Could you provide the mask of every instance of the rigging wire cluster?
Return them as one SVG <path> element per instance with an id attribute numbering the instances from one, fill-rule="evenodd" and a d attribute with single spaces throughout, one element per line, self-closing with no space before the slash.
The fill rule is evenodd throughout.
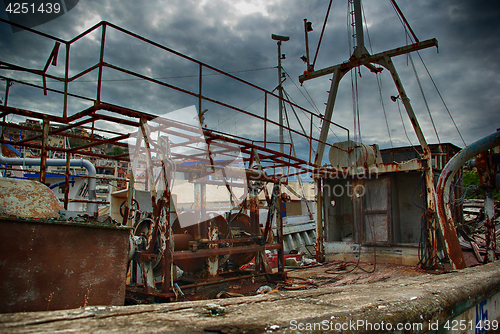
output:
<path id="1" fill-rule="evenodd" d="M 416 52 L 419 58 L 439 97 L 450 118 L 462 141 L 465 147 L 467 146 L 465 141 L 441 93 L 427 67 L 418 49 Z M 410 39 L 411 42 L 418 42 L 418 39 L 401 12 L 395 1 L 396 0 L 391 0 L 391 4 L 399 19 L 405 31 L 406 37 Z M 421 86 L 420 81 L 415 69 L 413 61 L 409 53 L 409 58 L 412 64 L 413 69 L 427 109 L 439 144 L 441 144 L 434 122 L 427 103 L 423 90 Z"/>

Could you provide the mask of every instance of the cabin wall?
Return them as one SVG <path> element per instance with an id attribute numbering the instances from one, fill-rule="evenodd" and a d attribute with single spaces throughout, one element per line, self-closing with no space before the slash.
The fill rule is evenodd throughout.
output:
<path id="1" fill-rule="evenodd" d="M 426 200 L 423 191 L 424 187 L 423 182 L 425 181 L 420 182 L 421 178 L 421 173 L 417 172 L 412 172 L 408 173 L 396 173 L 391 176 L 392 185 L 393 215 L 394 243 L 413 244 L 419 243 L 421 231 L 421 221 L 423 209 L 420 207 L 425 207 Z"/>
<path id="2" fill-rule="evenodd" d="M 390 245 L 395 243 L 412 244 L 418 244 L 420 237 L 422 210 L 419 206 L 425 206 L 425 201 L 420 172 L 394 173 L 356 179 L 325 179 L 323 189 L 324 199 L 325 229 L 325 242 L 353 242 L 365 245 Z"/>

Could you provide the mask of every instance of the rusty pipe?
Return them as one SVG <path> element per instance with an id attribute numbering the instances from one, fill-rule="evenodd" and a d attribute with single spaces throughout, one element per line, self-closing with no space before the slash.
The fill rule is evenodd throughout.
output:
<path id="1" fill-rule="evenodd" d="M 494 147 L 500 145 L 500 130 L 477 141 L 472 144 L 467 146 L 450 159 L 442 171 L 437 183 L 436 196 L 436 203 L 439 222 L 447 253 L 454 269 L 460 269 L 465 268 L 465 263 L 455 228 L 450 206 L 450 189 L 452 180 L 457 172 L 466 162 L 474 157 L 478 154 Z"/>
<path id="2" fill-rule="evenodd" d="M 88 195 L 90 201 L 96 201 L 96 171 L 95 167 L 89 160 L 81 159 L 70 159 L 70 166 L 82 167 L 87 169 L 89 178 L 88 177 L 89 187 Z M 16 165 L 41 166 L 41 159 L 33 158 L 8 158 L 3 156 L 0 148 L 0 164 Z M 66 166 L 66 159 L 46 159 L 46 166 Z M 95 202 L 88 203 L 87 211 L 92 215 L 96 215 L 98 210 L 97 209 L 97 203 Z"/>

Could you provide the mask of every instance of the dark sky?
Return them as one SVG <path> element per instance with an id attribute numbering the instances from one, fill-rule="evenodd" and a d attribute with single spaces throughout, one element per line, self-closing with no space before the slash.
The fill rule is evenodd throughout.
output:
<path id="1" fill-rule="evenodd" d="M 272 33 L 290 36 L 290 40 L 282 44 L 282 53 L 287 54 L 282 66 L 289 75 L 283 86 L 297 104 L 315 113 L 324 113 L 331 75 L 307 81 L 299 91 L 298 77 L 306 68 L 300 57 L 305 53 L 303 18 L 312 21 L 314 30 L 309 34 L 311 58 L 314 54 L 328 6 L 327 0 L 247 1 L 213 0 L 196 1 L 182 0 L 152 1 L 110 0 L 80 0 L 77 5 L 65 14 L 33 29 L 68 40 L 102 20 L 108 21 L 158 43 L 272 91 L 277 85 L 277 46 L 271 38 Z M 440 98 L 440 94 L 468 145 L 500 128 L 500 56 L 500 2 L 493 0 L 482 1 L 464 0 L 399 0 L 398 4 L 420 41 L 437 37 L 439 48 L 424 49 L 410 58 L 399 55 L 394 61 L 428 142 L 437 143 L 437 138 L 412 65 L 412 60 L 441 142 L 450 142 L 462 147 L 463 143 Z M 409 145 L 396 103 L 389 98 L 398 94 L 387 70 L 380 73 L 378 85 L 376 76 L 362 67 L 359 73 L 345 76 L 342 80 L 332 120 L 350 129 L 352 139 L 354 127 L 353 87 L 357 88 L 361 141 L 366 144 L 377 143 L 383 148 Z M 110 29 L 106 38 L 105 62 L 197 92 L 198 87 L 198 66 Z M 112 70 L 104 70 L 103 101 L 159 115 L 192 105 L 197 105 L 197 99 L 180 95 Z M 371 54 L 402 46 L 410 42 L 389 0 L 363 1 L 365 20 L 365 45 Z M 54 45 L 53 41 L 36 37 L 24 31 L 14 33 L 7 25 L 0 22 L 0 60 L 32 68 L 42 69 Z M 350 57 L 347 1 L 334 0 L 316 64 L 316 70 L 341 63 Z M 204 69 L 203 95 L 261 115 L 263 114 L 264 94 Z M 238 115 L 233 110 L 206 103 L 203 108 L 208 108 L 205 124 L 210 128 L 254 139 L 262 139 L 263 126 L 260 121 Z M 44 94 L 15 84 L 9 96 L 9 105 L 56 114 L 61 112 L 61 98 L 56 94 Z M 71 75 L 95 64 L 99 59 L 100 30 L 73 45 L 71 51 Z M 95 71 L 72 84 L 71 91 L 95 99 L 97 73 Z M 61 48 L 57 67 L 50 67 L 49 74 L 62 75 L 64 67 L 64 48 Z M 404 109 L 399 103 L 411 144 L 418 144 Z M 17 72 L 0 71 L 0 75 L 37 81 L 41 79 Z M 345 132 L 334 128 L 328 139 L 330 143 L 345 139 Z M 70 100 L 70 114 L 82 109 L 89 104 Z M 276 103 L 269 101 L 269 117 L 277 121 Z M 292 111 L 287 110 L 292 129 L 301 129 Z M 307 144 L 297 139 L 296 149 L 307 150 Z M 267 138 L 277 139 L 277 130 L 271 127 Z M 299 117 L 309 132 L 305 115 L 297 110 Z M 422 58 L 439 91 L 439 95 L 422 63 Z M 312 130 L 317 137 L 320 125 L 317 121 Z M 60 89 L 62 85 L 49 81 L 49 87 Z M 312 96 L 313 106 L 303 96 Z M 2 18 L 8 18 L 2 4 Z M 5 82 L 0 82 L 0 90 L 5 90 Z"/>

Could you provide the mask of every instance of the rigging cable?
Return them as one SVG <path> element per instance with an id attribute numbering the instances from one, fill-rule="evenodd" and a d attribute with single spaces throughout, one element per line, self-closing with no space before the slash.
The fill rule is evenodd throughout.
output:
<path id="1" fill-rule="evenodd" d="M 415 151 L 417 153 L 417 157 L 420 156 L 420 152 L 417 151 L 415 147 L 412 143 L 408 135 L 408 133 L 406 129 L 402 115 L 401 108 L 399 102 L 400 99 L 398 97 L 396 100 L 399 113 L 402 124 L 406 138 L 407 138 L 410 145 Z"/>
<path id="2" fill-rule="evenodd" d="M 315 110 L 317 111 L 318 115 L 315 116 L 323 117 L 319 111 L 319 110 L 312 99 L 306 89 L 306 91 L 309 96 L 311 100 L 311 102 L 308 101 Z M 298 90 L 302 93 L 300 89 L 295 83 L 290 75 L 283 69 L 284 72 L 287 76 L 292 82 Z M 340 140 L 340 139 L 337 134 L 333 131 L 331 127 L 329 127 L 329 131 L 336 137 L 339 142 Z M 315 124 L 313 122 L 314 127 L 319 131 L 321 131 L 319 127 Z M 288 95 L 289 100 L 298 105 L 292 98 Z M 303 114 L 307 116 L 307 115 L 304 110 L 300 109 Z M 305 88 L 303 85 L 302 88 L 303 86 L 305 90 Z M 303 94 L 302 95 L 305 97 Z"/>
<path id="3" fill-rule="evenodd" d="M 350 71 L 351 79 L 352 104 L 353 108 L 353 114 L 354 136 L 354 141 L 360 143 L 362 142 L 361 137 L 360 125 L 359 114 L 359 106 L 358 87 L 358 83 L 357 74 L 355 70 Z M 355 12 L 353 8 L 354 4 L 352 0 L 349 0 L 348 3 L 348 35 L 349 33 L 354 40 L 356 38 L 355 27 L 355 17 L 354 19 Z M 351 48 L 351 41 L 348 36 L 349 42 L 349 48 Z M 352 28 L 352 32 L 349 31 L 349 25 Z M 358 67 L 359 74 L 361 77 L 361 74 Z M 349 20 L 350 15 L 350 22 Z"/>
<path id="4" fill-rule="evenodd" d="M 195 74 L 193 75 L 174 76 L 168 77 L 162 77 L 152 78 L 150 79 L 159 80 L 175 79 L 192 78 L 198 78 L 200 74 Z M 238 71 L 226 72 L 228 74 L 242 73 L 258 71 L 266 70 L 271 69 L 276 69 L 276 65 L 271 67 L 259 68 L 254 69 L 242 70 Z M 117 82 L 138 81 L 143 81 L 146 79 L 138 78 L 136 79 L 101 79 L 102 82 Z M 83 80 L 73 81 L 73 83 L 89 83 L 98 82 L 97 78 L 96 80 Z M 202 77 L 209 76 L 224 75 L 221 73 L 211 73 L 207 74 L 203 74 Z M 43 82 L 43 80 L 23 80 L 23 82 Z M 46 82 L 60 83 L 60 81 L 56 80 L 47 80 Z"/>
<path id="5" fill-rule="evenodd" d="M 355 71 L 351 71 L 351 90 L 353 114 L 354 136 L 354 141 L 360 143 L 361 143 L 361 134 L 359 124 L 359 109 L 358 86 L 358 81 L 357 74 Z"/>
<path id="6" fill-rule="evenodd" d="M 326 26 L 330 11 L 333 0 L 330 0 L 329 5 L 327 11 L 322 29 L 315 54 L 314 59 L 312 65 L 313 70 L 314 68 L 322 40 L 323 36 Z"/>
<path id="7" fill-rule="evenodd" d="M 379 92 L 380 100 L 382 107 L 386 124 L 387 129 L 390 142 L 392 148 L 394 149 L 392 138 L 389 127 L 388 120 L 382 93 L 382 81 L 381 77 L 380 72 L 376 72 L 375 74 L 376 76 L 378 88 Z M 366 16 L 364 11 L 364 7 L 362 5 L 363 16 L 365 23 L 367 37 L 369 44 L 370 51 L 373 55 L 373 51 L 370 37 L 366 20 Z"/>
<path id="8" fill-rule="evenodd" d="M 421 56 L 419 51 L 417 51 L 417 55 L 418 55 L 428 75 L 442 102 L 444 106 L 460 137 L 465 147 L 467 145 L 455 121 L 444 99 L 435 82 L 428 69 Z"/>
<path id="9" fill-rule="evenodd" d="M 302 85 L 308 96 L 307 98 L 304 94 L 300 89 L 299 86 L 295 83 L 293 79 L 283 67 L 282 66 L 282 70 L 286 75 L 292 82 L 297 89 L 311 106 L 318 114 L 319 115 L 321 114 L 318 108 L 314 102 L 314 101 L 305 87 L 305 86 Z"/>
<path id="10" fill-rule="evenodd" d="M 224 120 L 217 125 L 214 129 L 218 129 L 219 128 L 221 124 L 225 123 L 227 121 L 240 113 L 241 112 L 237 111 L 229 117 Z M 241 109 L 244 110 L 245 110 L 255 103 L 263 99 L 265 97 L 261 97 L 259 98 L 248 105 L 244 108 Z"/>
<path id="11" fill-rule="evenodd" d="M 419 51 L 416 52 L 420 59 L 428 75 L 446 110 L 464 145 L 464 146 L 468 146 L 467 145 L 448 107 L 441 94 L 439 89 L 425 63 Z M 412 42 L 418 42 L 418 38 L 417 38 L 406 20 L 399 9 L 399 8 L 395 2 L 395 0 L 391 0 L 392 5 L 403 27 L 404 27 L 407 38 L 409 37 Z"/>
<path id="12" fill-rule="evenodd" d="M 412 58 L 411 53 L 408 54 L 408 55 L 418 84 L 427 110 L 433 127 L 435 133 L 439 144 L 441 147 L 441 142 L 432 116 L 431 113 L 426 97 L 417 72 Z"/>
<path id="13" fill-rule="evenodd" d="M 294 114 L 296 119 L 300 126 L 305 137 L 307 138 L 308 136 L 294 108 L 291 105 L 291 108 Z M 283 90 L 284 94 L 285 92 L 285 96 L 290 102 L 290 97 L 288 93 L 287 92 Z M 291 125 L 288 125 L 289 129 L 291 129 L 290 126 Z M 288 121 L 288 116 L 286 116 L 287 118 L 287 123 Z M 290 130 L 289 131 L 290 133 Z"/>
<path id="14" fill-rule="evenodd" d="M 292 136 L 291 127 L 289 120 L 287 111 L 285 106 L 284 111 L 284 112 L 288 128 L 288 132 L 289 134 L 292 151 L 293 157 L 297 158 L 295 147 Z M 301 179 L 300 174 L 297 174 L 297 177 L 300 188 L 301 188 L 302 196 L 305 200 L 305 203 L 308 211 L 311 217 L 312 217 L 312 212 L 309 206 L 309 204 L 305 194 L 305 192 Z M 293 107 L 293 105 L 290 105 L 300 125 L 302 126 Z M 285 95 L 288 99 L 289 95 L 283 89 L 283 92 L 285 92 Z M 316 153 L 313 148 L 314 154 L 316 154 Z"/>

